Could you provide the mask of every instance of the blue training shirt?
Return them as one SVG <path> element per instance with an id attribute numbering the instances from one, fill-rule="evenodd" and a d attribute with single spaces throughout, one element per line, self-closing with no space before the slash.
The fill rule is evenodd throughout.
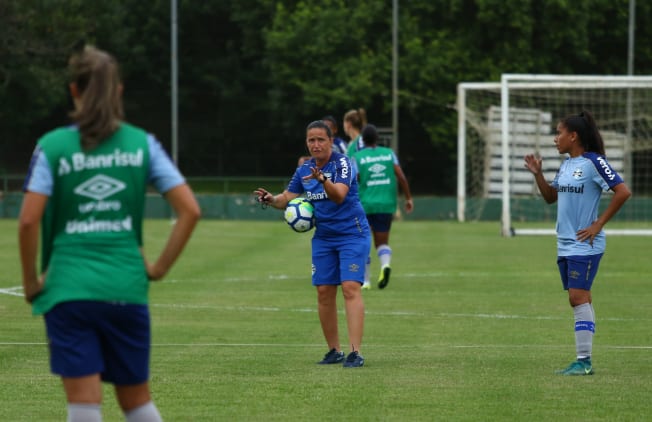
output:
<path id="1" fill-rule="evenodd" d="M 348 146 L 346 142 L 342 138 L 338 137 L 334 137 L 333 140 L 333 151 L 339 153 L 346 154 Z"/>
<path id="2" fill-rule="evenodd" d="M 593 247 L 588 241 L 580 242 L 576 239 L 578 230 L 589 227 L 598 217 L 599 205 L 602 192 L 610 189 L 623 182 L 622 178 L 610 165 L 604 156 L 590 152 L 578 157 L 569 157 L 561 165 L 555 178 L 551 184 L 558 192 L 557 230 L 558 256 L 583 256 L 604 253 L 606 244 L 605 231 L 600 232 L 593 241 Z"/>
<path id="3" fill-rule="evenodd" d="M 302 166 L 298 167 L 289 183 L 287 190 L 292 193 L 301 194 L 305 193 L 307 199 L 311 201 L 315 210 L 316 228 L 315 237 L 331 237 L 345 235 L 361 235 L 368 236 L 370 232 L 365 213 L 358 196 L 358 183 L 353 174 L 353 170 L 349 158 L 344 154 L 333 152 L 330 157 L 328 163 L 321 169 L 325 176 L 335 183 L 343 183 L 349 186 L 349 190 L 343 202 L 339 205 L 329 199 L 323 185 L 315 179 L 303 180 L 303 177 L 311 175 L 310 167 L 317 167 L 314 158 L 306 161 Z"/>

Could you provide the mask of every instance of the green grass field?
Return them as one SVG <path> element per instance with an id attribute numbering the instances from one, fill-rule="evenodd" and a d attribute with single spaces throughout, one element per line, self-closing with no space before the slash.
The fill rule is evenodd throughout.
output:
<path id="1" fill-rule="evenodd" d="M 416 421 L 644 421 L 652 419 L 652 330 L 650 238 L 611 236 L 593 291 L 597 318 L 593 360 L 596 374 L 590 377 L 561 377 L 553 373 L 574 359 L 573 316 L 557 274 L 555 240 L 552 236 L 500 238 L 498 223 L 396 222 L 392 230 L 391 243 L 394 250 L 392 279 L 387 289 L 365 291 L 366 321 L 363 351 L 366 367 L 358 369 L 315 365 L 326 351 L 318 320 L 314 288 L 310 284 L 310 234 L 295 234 L 280 222 L 202 221 L 182 258 L 164 281 L 151 286 L 151 307 L 153 326 L 151 384 L 155 401 L 166 421 L 307 421 L 311 420 Z M 65 400 L 59 379 L 50 374 L 42 318 L 31 316 L 29 308 L 19 296 L 20 275 L 16 239 L 16 220 L 0 220 L 0 373 L 1 421 L 65 421 Z M 146 252 L 154 257 L 168 234 L 169 220 L 146 221 Z M 123 420 L 112 391 L 107 385 L 103 410 L 106 422 Z M 343 304 L 339 301 L 342 345 L 347 343 Z M 373 272 L 377 274 L 377 259 L 373 259 Z"/>

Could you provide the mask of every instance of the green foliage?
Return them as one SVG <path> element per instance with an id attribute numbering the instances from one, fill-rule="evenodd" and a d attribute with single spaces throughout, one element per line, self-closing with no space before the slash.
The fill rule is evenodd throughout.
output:
<path id="1" fill-rule="evenodd" d="M 278 105 L 288 100 L 287 93 L 298 93 L 302 103 L 314 110 L 340 108 L 357 104 L 368 104 L 370 99 L 376 96 L 389 96 L 388 90 L 391 72 L 391 44 L 390 17 L 383 13 L 386 8 L 377 2 L 361 2 L 355 7 L 347 8 L 342 0 L 327 1 L 307 1 L 298 3 L 294 10 L 289 10 L 279 4 L 271 29 L 265 33 L 267 44 L 272 81 L 278 94 Z"/>
<path id="2" fill-rule="evenodd" d="M 397 222 L 392 229 L 393 264 L 392 279 L 386 290 L 364 291 L 366 312 L 363 368 L 346 370 L 339 366 L 324 367 L 314 364 L 326 351 L 316 312 L 316 294 L 310 283 L 310 234 L 295 234 L 282 222 L 212 221 L 201 221 L 181 259 L 164 280 L 151 285 L 152 342 L 151 383 L 153 398 L 165 420 L 180 421 L 242 420 L 301 421 L 324 420 L 494 421 L 523 420 L 646 421 L 652 411 L 649 400 L 652 366 L 648 351 L 652 345 L 649 275 L 652 270 L 647 237 L 611 237 L 592 292 L 597 315 L 594 355 L 595 376 L 566 379 L 553 373 L 574 359 L 573 317 L 555 265 L 555 239 L 551 236 L 502 238 L 497 223 L 478 224 Z M 20 281 L 15 220 L 0 220 L 0 290 L 0 366 L 2 374 L 3 419 L 17 422 L 65 420 L 65 400 L 60 380 L 49 373 L 46 340 L 41 317 L 32 317 L 22 298 L 8 294 Z M 145 252 L 152 258 L 161 249 L 171 226 L 168 220 L 145 221 Z M 104 387 L 104 421 L 123 420 L 111 388 Z M 342 297 L 338 296 L 341 341 L 345 351 L 347 340 Z M 372 255 L 372 274 L 378 274 L 377 258 Z"/>
<path id="3" fill-rule="evenodd" d="M 370 121 L 384 128 L 392 123 L 392 2 L 375 0 L 178 0 L 179 126 L 180 167 L 198 176 L 231 176 L 242 175 L 281 176 L 291 172 L 298 156 L 304 153 L 303 134 L 306 122 L 330 113 L 340 119 L 348 109 L 365 107 Z M 454 176 L 433 187 L 430 181 L 433 164 L 445 174 L 454 174 L 456 147 L 456 85 L 463 81 L 497 81 L 502 73 L 625 74 L 629 0 L 594 0 L 582 2 L 566 0 L 415 0 L 399 2 L 399 156 L 416 193 L 454 194 Z M 47 129 L 67 122 L 66 58 L 72 44 L 82 38 L 112 52 L 120 61 L 125 82 L 125 106 L 128 119 L 156 134 L 166 147 L 170 148 L 170 2 L 166 0 L 124 0 L 93 2 L 78 0 L 3 0 L 0 5 L 0 168 L 28 162 L 33 141 Z M 652 2 L 638 2 L 636 12 L 635 73 L 644 74 L 652 72 Z"/>
<path id="4" fill-rule="evenodd" d="M 65 19 L 65 12 L 59 10 L 53 2 L 35 2 L 30 8 L 27 2 L 15 0 L 2 1 L 0 8 L 0 92 L 0 119 L 3 123 L 3 129 L 16 128 L 24 130 L 33 120 L 44 117 L 55 107 L 62 103 L 62 90 L 65 86 L 65 56 L 76 39 L 76 33 L 83 22 Z M 57 67 L 51 67 L 50 63 L 57 63 Z"/>

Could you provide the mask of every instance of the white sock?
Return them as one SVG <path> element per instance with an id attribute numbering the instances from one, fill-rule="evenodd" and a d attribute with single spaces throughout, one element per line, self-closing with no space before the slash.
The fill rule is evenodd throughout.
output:
<path id="1" fill-rule="evenodd" d="M 594 314 L 591 306 L 588 302 L 580 305 L 573 307 L 575 323 L 575 328 L 576 350 L 578 359 L 585 358 L 590 358 L 592 353 L 592 346 L 595 327 Z"/>
<path id="2" fill-rule="evenodd" d="M 125 413 L 125 417 L 127 422 L 162 422 L 162 419 L 154 403 L 150 401 L 147 403 L 130 411 Z"/>
<path id="3" fill-rule="evenodd" d="M 99 404 L 84 404 L 68 403 L 67 407 L 68 413 L 67 422 L 102 422 L 101 407 Z"/>
<path id="4" fill-rule="evenodd" d="M 390 266 L 391 262 L 392 250 L 389 245 L 386 244 L 378 245 L 377 252 L 380 262 L 380 264 L 381 268 L 386 266 Z"/>

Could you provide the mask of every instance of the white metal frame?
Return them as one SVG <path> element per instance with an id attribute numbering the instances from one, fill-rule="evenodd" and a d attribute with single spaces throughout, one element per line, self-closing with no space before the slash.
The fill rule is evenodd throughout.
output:
<path id="1" fill-rule="evenodd" d="M 502 193 L 501 232 L 504 236 L 513 236 L 515 232 L 511 225 L 509 165 L 509 108 L 509 88 L 539 89 L 564 88 L 652 88 L 652 76 L 582 75 L 521 74 L 520 74 L 502 74 L 500 82 L 464 82 L 457 85 L 458 135 L 458 150 L 457 217 L 460 222 L 465 221 L 466 193 L 466 90 L 500 90 L 501 96 L 501 141 L 503 185 Z M 630 232 L 625 230 L 619 230 L 614 233 L 621 234 L 652 235 L 652 230 L 638 230 Z M 523 234 L 549 234 L 550 230 L 539 231 L 535 230 L 518 230 Z M 625 149 L 629 153 L 631 140 L 629 133 Z M 632 108 L 628 106 L 628 114 Z"/>

